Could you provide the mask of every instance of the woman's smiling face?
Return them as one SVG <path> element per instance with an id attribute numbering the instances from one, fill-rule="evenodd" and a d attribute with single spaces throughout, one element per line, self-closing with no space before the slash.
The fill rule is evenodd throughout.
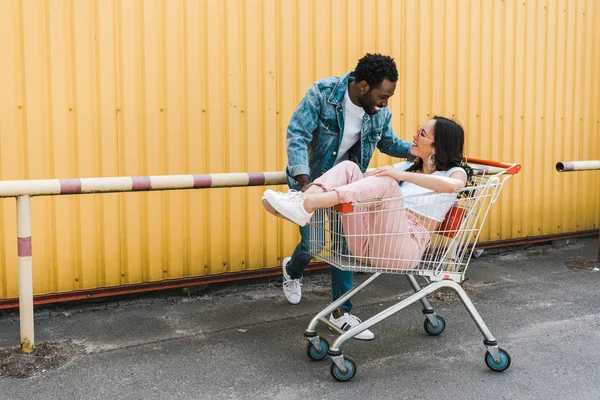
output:
<path id="1" fill-rule="evenodd" d="M 432 119 L 419 126 L 413 136 L 413 140 L 411 150 L 410 149 L 411 154 L 422 159 L 423 160 L 427 160 L 435 151 L 434 143 L 435 137 L 434 133 L 435 129 L 436 120 Z"/>

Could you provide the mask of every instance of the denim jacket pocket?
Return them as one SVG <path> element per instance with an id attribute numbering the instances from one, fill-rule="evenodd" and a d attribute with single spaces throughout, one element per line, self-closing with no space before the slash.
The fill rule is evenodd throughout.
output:
<path id="1" fill-rule="evenodd" d="M 374 129 L 368 132 L 367 137 L 367 141 L 365 144 L 367 147 L 363 149 L 363 159 L 370 160 L 377 147 L 377 145 L 381 138 L 382 133 L 382 129 L 380 128 L 378 129 Z"/>
<path id="2" fill-rule="evenodd" d="M 381 138 L 382 134 L 382 128 L 378 128 L 378 129 L 371 130 L 368 134 L 368 138 L 370 142 L 374 142 L 375 144 L 379 142 Z"/>
<path id="3" fill-rule="evenodd" d="M 337 123 L 332 123 L 331 121 L 323 120 L 319 119 L 319 132 L 324 134 L 329 135 L 339 136 L 339 128 L 337 127 Z"/>

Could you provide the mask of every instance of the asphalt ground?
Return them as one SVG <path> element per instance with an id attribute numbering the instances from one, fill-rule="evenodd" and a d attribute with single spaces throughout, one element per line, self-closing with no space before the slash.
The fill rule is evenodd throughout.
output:
<path id="1" fill-rule="evenodd" d="M 505 373 L 492 372 L 485 364 L 483 338 L 457 296 L 449 292 L 437 293 L 430 298 L 437 313 L 446 319 L 446 330 L 436 337 L 425 334 L 420 304 L 412 305 L 372 328 L 377 338 L 369 342 L 349 340 L 340 349 L 357 362 L 357 373 L 349 382 L 339 383 L 330 376 L 330 359 L 314 362 L 307 357 L 303 332 L 313 315 L 330 302 L 329 272 L 314 272 L 304 277 L 302 302 L 294 307 L 284 299 L 279 278 L 209 286 L 187 293 L 172 291 L 87 303 L 67 303 L 36 308 L 35 325 L 36 352 L 31 356 L 18 354 L 19 322 L 14 312 L 3 312 L 0 318 L 0 399 L 342 399 L 600 399 L 599 359 L 600 323 L 600 273 L 590 267 L 597 254 L 597 238 L 573 240 L 558 246 L 542 245 L 485 253 L 471 262 L 464 287 L 501 347 L 509 351 L 513 363 Z M 355 314 L 365 319 L 412 293 L 404 275 L 382 275 L 355 297 Z M 333 342 L 335 334 L 321 325 L 318 332 Z M 357 274 L 356 281 L 363 281 L 369 275 Z"/>

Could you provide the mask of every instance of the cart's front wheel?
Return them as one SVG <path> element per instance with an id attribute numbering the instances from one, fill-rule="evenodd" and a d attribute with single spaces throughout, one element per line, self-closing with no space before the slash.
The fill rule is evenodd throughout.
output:
<path id="1" fill-rule="evenodd" d="M 425 330 L 429 335 L 436 336 L 440 334 L 444 331 L 445 327 L 445 320 L 440 316 L 436 315 L 437 327 L 434 327 L 429 318 L 425 318 L 424 324 L 424 328 Z"/>
<path id="2" fill-rule="evenodd" d="M 511 363 L 511 359 L 509 355 L 504 349 L 500 348 L 498 349 L 499 353 L 500 361 L 496 362 L 489 351 L 486 352 L 485 357 L 485 362 L 488 367 L 493 371 L 500 372 L 504 371 L 510 367 Z"/>
<path id="3" fill-rule="evenodd" d="M 346 371 L 345 373 L 341 371 L 339 367 L 333 362 L 332 362 L 330 371 L 333 378 L 340 382 L 344 382 L 348 381 L 353 378 L 356 373 L 357 368 L 356 363 L 351 357 L 345 356 L 344 359 L 345 363 Z"/>
<path id="4" fill-rule="evenodd" d="M 306 351 L 309 358 L 313 360 L 318 361 L 323 360 L 327 356 L 329 348 L 329 344 L 327 340 L 323 338 L 320 338 L 320 350 L 316 349 L 314 345 L 309 341 L 308 342 L 306 347 Z"/>

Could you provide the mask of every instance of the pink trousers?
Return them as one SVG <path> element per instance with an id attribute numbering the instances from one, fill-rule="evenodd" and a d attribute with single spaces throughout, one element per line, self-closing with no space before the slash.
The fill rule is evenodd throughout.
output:
<path id="1" fill-rule="evenodd" d="M 358 166 L 351 161 L 343 161 L 312 183 L 327 191 L 335 190 L 341 203 L 351 203 L 385 198 L 400 197 L 393 200 L 376 202 L 355 206 L 354 212 L 341 215 L 345 238 L 351 253 L 361 262 L 365 262 L 374 267 L 396 269 L 411 269 L 417 266 L 431 239 L 429 231 L 418 222 L 414 220 L 403 204 L 401 189 L 397 181 L 390 177 L 379 177 L 371 176 L 364 178 Z"/>

